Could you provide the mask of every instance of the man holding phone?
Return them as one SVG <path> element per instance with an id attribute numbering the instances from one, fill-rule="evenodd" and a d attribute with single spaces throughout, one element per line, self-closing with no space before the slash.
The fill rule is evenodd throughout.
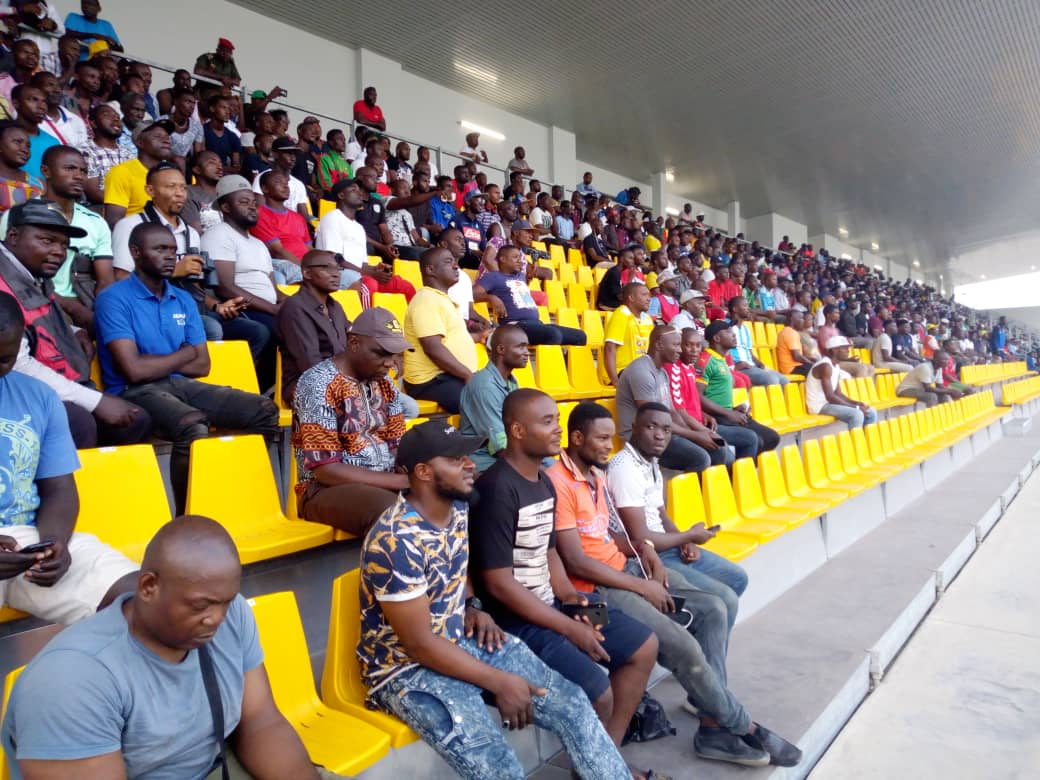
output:
<path id="1" fill-rule="evenodd" d="M 647 627 L 615 609 L 607 609 L 607 624 L 595 626 L 584 613 L 594 599 L 576 589 L 567 576 L 555 546 L 555 492 L 549 478 L 540 469 L 543 458 L 559 455 L 561 433 L 557 406 L 551 397 L 536 389 L 522 388 L 507 395 L 502 413 L 507 438 L 505 450 L 475 484 L 480 499 L 470 528 L 475 586 L 482 601 L 503 629 L 524 641 L 547 665 L 584 690 L 614 743 L 619 746 L 642 695 L 657 655 L 657 640 Z M 609 678 L 597 663 L 607 665 Z"/>

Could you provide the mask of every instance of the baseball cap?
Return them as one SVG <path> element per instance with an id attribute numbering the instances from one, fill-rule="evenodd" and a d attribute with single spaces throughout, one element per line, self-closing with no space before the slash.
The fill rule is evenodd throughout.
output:
<path id="1" fill-rule="evenodd" d="M 536 230 L 527 219 L 518 219 L 513 222 L 511 226 L 511 231 L 524 230 Z"/>
<path id="2" fill-rule="evenodd" d="M 233 43 L 228 39 L 223 37 L 218 39 L 217 48 L 223 47 L 228 49 L 234 51 L 235 47 Z"/>
<path id="3" fill-rule="evenodd" d="M 705 295 L 698 290 L 691 289 L 682 293 L 679 299 L 680 305 L 683 305 L 689 301 L 695 299 L 704 299 Z"/>
<path id="4" fill-rule="evenodd" d="M 486 197 L 484 193 L 478 190 L 472 190 L 466 194 L 464 200 L 467 204 L 471 199 L 478 198 L 484 198 Z M 515 228 L 515 222 L 514 224 L 514 230 Z"/>
<path id="5" fill-rule="evenodd" d="M 272 144 L 272 151 L 288 151 L 299 152 L 299 147 L 292 140 L 291 138 L 285 137 L 275 138 Z"/>
<path id="6" fill-rule="evenodd" d="M 252 192 L 252 188 L 249 182 L 244 177 L 237 175 L 228 175 L 221 178 L 217 183 L 216 187 L 217 201 L 233 193 L 241 191 L 248 191 Z"/>
<path id="7" fill-rule="evenodd" d="M 658 285 L 663 282 L 664 282 L 676 279 L 678 275 L 671 269 L 669 268 L 657 274 L 657 277 L 656 277 Z"/>
<path id="8" fill-rule="evenodd" d="M 265 99 L 267 96 L 267 92 L 263 90 L 255 90 L 250 93 L 250 97 L 254 99 Z"/>
<path id="9" fill-rule="evenodd" d="M 355 318 L 349 332 L 352 335 L 372 337 L 380 347 L 394 354 L 413 350 L 411 344 L 404 338 L 402 326 L 393 313 L 383 307 L 373 307 L 365 310 Z"/>
<path id="10" fill-rule="evenodd" d="M 826 341 L 825 349 L 829 350 L 847 346 L 851 346 L 851 342 L 846 338 L 842 336 L 833 336 Z"/>
<path id="11" fill-rule="evenodd" d="M 361 187 L 359 180 L 355 178 L 350 178 L 348 179 L 343 179 L 337 182 L 331 189 L 330 194 L 335 198 L 345 189 L 355 184 Z"/>
<path id="12" fill-rule="evenodd" d="M 160 128 L 164 130 L 169 134 L 174 133 L 175 125 L 171 120 L 158 120 L 151 122 L 141 122 L 134 129 L 132 133 L 132 139 L 135 143 L 141 136 L 155 128 Z"/>
<path id="13" fill-rule="evenodd" d="M 704 332 L 705 341 L 710 344 L 711 340 L 719 333 L 732 327 L 732 323 L 727 320 L 715 320 L 708 325 Z"/>
<path id="14" fill-rule="evenodd" d="M 431 420 L 412 427 L 407 431 L 399 442 L 395 464 L 410 472 L 419 464 L 440 456 L 449 457 L 460 457 L 469 455 L 486 444 L 488 438 L 476 436 L 467 436 L 442 420 Z"/>
<path id="15" fill-rule="evenodd" d="M 33 226 L 51 229 L 65 234 L 70 237 L 81 238 L 87 236 L 87 231 L 83 229 L 70 224 L 58 204 L 51 200 L 37 198 L 29 200 L 10 209 L 8 213 L 8 225 L 12 227 L 23 226 Z"/>

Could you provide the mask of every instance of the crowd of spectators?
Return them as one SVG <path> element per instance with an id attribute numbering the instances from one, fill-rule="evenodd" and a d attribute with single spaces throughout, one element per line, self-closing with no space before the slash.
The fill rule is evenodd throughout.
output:
<path id="1" fill-rule="evenodd" d="M 151 67 L 119 56 L 124 46 L 94 0 L 63 20 L 49 1 L 13 3 L 0 38 L 0 373 L 2 449 L 16 469 L 0 472 L 1 584 L 4 603 L 65 624 L 83 620 L 31 664 L 12 699 L 2 734 L 7 757 L 48 777 L 115 776 L 121 759 L 134 777 L 160 743 L 177 776 L 206 777 L 223 748 L 205 717 L 211 701 L 201 676 L 177 689 L 175 713 L 154 702 L 120 706 L 163 679 L 162 665 L 212 643 L 237 733 L 236 753 L 253 777 L 312 777 L 300 743 L 273 706 L 251 617 L 238 594 L 239 567 L 230 537 L 205 518 L 181 518 L 158 534 L 138 566 L 92 537 L 75 534 L 77 449 L 162 439 L 171 443 L 170 474 L 176 513 L 184 512 L 192 442 L 217 429 L 278 437 L 278 400 L 291 408 L 298 516 L 363 537 L 360 661 L 372 704 L 405 720 L 465 777 L 522 777 L 522 769 L 475 689 L 491 694 L 508 730 L 536 722 L 558 734 L 582 778 L 627 776 L 618 748 L 657 661 L 674 673 L 700 723 L 693 750 L 702 757 L 748 765 L 797 764 L 801 751 L 754 720 L 728 686 L 725 654 L 748 575 L 702 547 L 716 532 L 699 522 L 683 532 L 665 510 L 663 469 L 694 473 L 777 447 L 781 437 L 735 401 L 735 389 L 804 381 L 807 409 L 857 427 L 876 421 L 874 409 L 842 393 L 841 379 L 900 371 L 899 394 L 930 406 L 972 391 L 957 375 L 966 364 L 1037 358 L 1001 319 L 994 322 L 924 286 L 783 238 L 776 249 L 713 229 L 689 204 L 674 218 L 643 208 L 637 186 L 604 195 L 587 171 L 572 191 L 539 182 L 522 146 L 515 148 L 502 183 L 492 181 L 478 132 L 468 134 L 450 173 L 438 170 L 429 148 L 397 142 L 371 85 L 354 105 L 351 132 L 307 115 L 292 131 L 279 86 L 240 98 L 234 43 L 224 37 L 153 95 Z M 590 306 L 607 314 L 598 377 L 615 396 L 616 416 L 597 403 L 580 403 L 564 422 L 552 397 L 517 382 L 536 345 L 582 350 L 587 332 L 542 317 L 551 270 L 536 241 L 576 250 L 601 275 Z M 211 371 L 208 341 L 246 341 L 263 393 L 249 393 L 198 381 Z M 775 366 L 765 364 L 754 347 L 757 322 L 779 326 Z M 422 401 L 460 419 L 459 432 L 438 418 L 407 429 Z M 438 706 L 472 730 L 466 751 L 449 739 Z M 193 725 L 167 744 L 163 720 L 188 714 Z M 362 312 L 351 320 L 336 296 L 353 289 Z M 50 702 L 32 692 L 57 680 L 68 696 Z M 401 296 L 398 314 L 374 303 L 381 293 Z M 396 259 L 417 261 L 417 276 L 395 274 Z M 608 616 L 601 626 L 573 615 Z M 131 639 L 153 653 L 143 661 Z"/>

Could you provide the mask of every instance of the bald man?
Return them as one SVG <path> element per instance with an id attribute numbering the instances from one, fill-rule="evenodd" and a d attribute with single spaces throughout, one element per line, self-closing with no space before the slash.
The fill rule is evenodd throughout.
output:
<path id="1" fill-rule="evenodd" d="M 237 548 L 223 527 L 208 518 L 185 515 L 163 526 L 148 545 L 134 592 L 120 595 L 110 607 L 58 635 L 29 663 L 14 688 L 0 736 L 14 778 L 60 780 L 79 778 L 220 778 L 219 749 L 202 669 L 207 662 L 213 667 L 223 708 L 229 767 L 233 777 L 272 780 L 337 777 L 314 767 L 296 733 L 274 705 L 251 608 L 239 593 L 241 572 Z"/>

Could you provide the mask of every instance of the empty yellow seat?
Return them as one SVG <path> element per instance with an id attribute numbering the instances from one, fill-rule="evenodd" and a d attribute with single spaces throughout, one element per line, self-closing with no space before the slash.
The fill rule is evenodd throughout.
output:
<path id="1" fill-rule="evenodd" d="M 142 560 L 145 547 L 159 528 L 171 519 L 171 512 L 158 462 L 153 447 L 145 444 L 79 450 L 81 468 L 74 475 L 79 497 L 79 509 L 75 531 L 92 534 L 138 563 Z"/>
<path id="2" fill-rule="evenodd" d="M 860 463 L 856 453 L 854 443 L 850 431 L 846 430 L 838 433 L 836 437 L 842 469 L 847 476 L 872 486 L 878 484 L 892 474 L 893 470 L 889 467 Z"/>
<path id="3" fill-rule="evenodd" d="M 790 494 L 785 481 L 778 453 L 774 449 L 758 454 L 758 471 L 763 497 L 767 505 L 781 509 L 789 508 L 809 512 L 813 517 L 821 515 L 837 503 L 833 499 L 807 496 L 798 499 Z"/>
<path id="4" fill-rule="evenodd" d="M 667 496 L 666 507 L 669 516 L 680 531 L 684 531 L 698 523 L 708 524 L 700 487 L 699 475 L 692 473 L 678 474 L 667 482 L 666 491 Z M 702 547 L 732 561 L 739 561 L 751 555 L 758 548 L 758 541 L 750 536 L 728 533 L 724 529 Z"/>
<path id="5" fill-rule="evenodd" d="M 558 325 L 562 327 L 568 327 L 581 330 L 581 325 L 577 310 L 568 306 L 558 310 L 556 314 L 556 320 Z"/>
<path id="6" fill-rule="evenodd" d="M 354 290 L 337 290 L 330 295 L 341 305 L 348 320 L 353 321 L 362 311 L 362 306 L 359 294 Z"/>
<path id="7" fill-rule="evenodd" d="M 578 398 L 601 398 L 615 394 L 614 388 L 604 385 L 600 381 L 596 365 L 593 359 L 591 348 L 587 346 L 573 346 L 568 348 L 567 360 L 568 376 L 571 385 Z"/>
<path id="8" fill-rule="evenodd" d="M 568 306 L 578 311 L 583 311 L 589 308 L 589 304 L 587 292 L 585 287 L 579 283 L 575 282 L 567 286 L 567 294 Z"/>
<path id="9" fill-rule="evenodd" d="M 276 357 L 275 366 L 274 400 L 279 411 L 279 427 L 291 427 L 292 421 L 292 410 L 291 406 L 286 404 L 284 400 L 282 391 L 283 373 L 283 360 L 281 348 L 280 347 L 275 350 Z"/>
<path id="10" fill-rule="evenodd" d="M 577 278 L 574 266 L 569 263 L 562 263 L 557 270 L 558 281 L 566 288 L 577 282 Z"/>
<path id="11" fill-rule="evenodd" d="M 791 418 L 800 422 L 803 429 L 833 422 L 835 418 L 829 415 L 811 414 L 806 409 L 804 383 L 796 383 L 792 382 L 784 386 L 784 393 L 787 409 Z"/>
<path id="12" fill-rule="evenodd" d="M 833 501 L 835 505 L 848 498 L 850 491 L 831 484 L 827 478 L 823 464 L 818 440 L 810 440 L 803 444 L 806 456 L 804 462 L 797 446 L 791 445 L 783 448 L 781 452 L 781 462 L 786 484 L 789 492 L 794 498 L 815 498 Z"/>
<path id="13" fill-rule="evenodd" d="M 386 309 L 393 313 L 400 323 L 403 325 L 408 305 L 407 300 L 403 294 L 397 293 L 385 293 L 377 292 L 372 294 L 372 306 Z"/>
<path id="14" fill-rule="evenodd" d="M 591 396 L 576 393 L 569 380 L 561 346 L 555 345 L 540 345 L 535 347 L 534 374 L 536 384 L 539 389 L 548 394 L 558 401 Z"/>
<path id="15" fill-rule="evenodd" d="M 602 348 L 604 344 L 604 327 L 602 318 L 599 312 L 592 309 L 588 309 L 581 314 L 582 328 L 586 334 L 588 347 L 598 349 Z"/>
<path id="16" fill-rule="evenodd" d="M 543 283 L 543 289 L 546 295 L 548 313 L 555 314 L 559 309 L 568 306 L 564 285 L 561 282 L 553 280 L 548 280 Z"/>
<path id="17" fill-rule="evenodd" d="M 204 377 L 199 377 L 199 381 L 211 384 L 230 387 L 250 393 L 260 393 L 254 362 L 247 341 L 234 341 L 208 341 L 207 346 L 210 359 L 210 373 Z"/>
<path id="18" fill-rule="evenodd" d="M 772 540 L 783 534 L 789 528 L 786 521 L 770 521 L 762 519 L 746 519 L 739 512 L 729 476 L 725 466 L 719 465 L 709 467 L 702 472 L 702 493 L 709 526 L 719 525 L 726 532 L 749 536 L 762 543 Z"/>
<path id="19" fill-rule="evenodd" d="M 289 521 L 283 513 L 266 445 L 261 435 L 215 437 L 193 441 L 191 449 L 186 513 L 208 516 L 222 524 L 234 539 L 243 563 L 251 563 L 317 546 L 332 540 L 333 533 L 330 527 L 305 521 Z"/>
<path id="20" fill-rule="evenodd" d="M 328 706 L 349 714 L 375 727 L 389 736 L 391 747 L 399 748 L 417 740 L 418 736 L 411 728 L 394 716 L 366 707 L 367 690 L 362 681 L 356 653 L 360 634 L 360 605 L 359 600 L 360 570 L 354 569 L 335 579 L 332 584 L 330 612 L 325 659 L 321 681 L 321 697 Z"/>
<path id="21" fill-rule="evenodd" d="M 295 729 L 313 762 L 335 773 L 354 775 L 374 764 L 389 753 L 390 737 L 376 727 L 349 714 L 327 707 L 317 696 L 306 640 L 295 597 L 292 592 L 279 592 L 250 599 L 264 656 L 264 662 L 275 703 L 281 713 Z"/>
<path id="22" fill-rule="evenodd" d="M 412 284 L 417 291 L 423 287 L 423 282 L 419 262 L 414 260 L 404 260 L 399 258 L 395 258 L 393 264 L 393 273 Z"/>
<path id="23" fill-rule="evenodd" d="M 752 386 L 749 390 L 749 396 L 751 409 L 751 413 L 754 419 L 762 424 L 770 427 L 774 427 L 774 422 L 771 408 L 765 386 Z"/>
<path id="24" fill-rule="evenodd" d="M 741 516 L 749 520 L 766 520 L 777 523 L 785 523 L 790 530 L 814 517 L 814 512 L 791 506 L 781 508 L 768 505 L 765 500 L 754 461 L 750 458 L 740 458 L 733 465 L 733 477 L 732 488 L 736 498 L 737 506 Z"/>
<path id="25" fill-rule="evenodd" d="M 555 269 L 566 262 L 566 259 L 563 246 L 555 243 L 549 245 L 550 261 Z"/>
<path id="26" fill-rule="evenodd" d="M 585 265 L 585 261 L 583 253 L 581 249 L 572 247 L 567 248 L 567 262 L 576 269 Z"/>

